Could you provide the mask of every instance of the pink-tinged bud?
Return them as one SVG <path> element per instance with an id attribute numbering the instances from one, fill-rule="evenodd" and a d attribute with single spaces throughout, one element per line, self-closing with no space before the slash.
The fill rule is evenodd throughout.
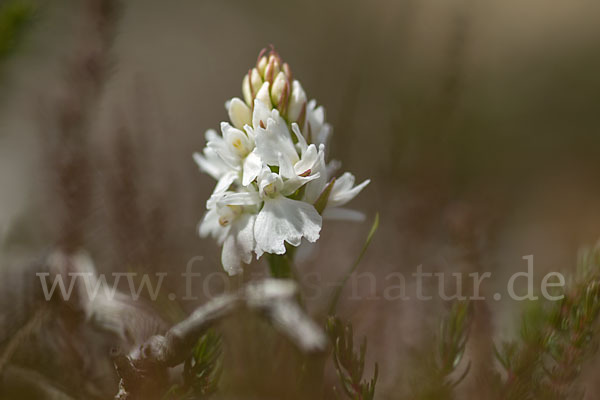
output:
<path id="1" fill-rule="evenodd" d="M 264 76 L 264 80 L 273 83 L 274 78 L 278 75 L 281 70 L 281 60 L 278 55 L 272 53 L 269 57 L 267 67 L 266 65 Z"/>
<path id="2" fill-rule="evenodd" d="M 280 72 L 275 79 L 272 86 L 271 91 L 271 98 L 273 103 L 276 107 L 281 105 L 286 99 L 282 96 L 284 96 L 284 92 L 287 82 L 286 75 L 282 72 Z"/>
<path id="3" fill-rule="evenodd" d="M 287 63 L 284 63 L 282 68 L 289 82 L 292 82 L 292 73 L 291 69 Z"/>
<path id="4" fill-rule="evenodd" d="M 269 82 L 264 82 L 262 86 L 259 90 L 256 96 L 256 99 L 259 100 L 269 107 L 271 110 L 273 106 L 271 100 L 269 86 Z"/>
<path id="5" fill-rule="evenodd" d="M 263 81 L 259 73 L 259 71 L 255 68 L 254 67 L 251 71 L 250 76 L 250 85 L 253 95 L 254 93 L 255 97 L 258 91 L 261 87 L 263 83 Z"/>
<path id="6" fill-rule="evenodd" d="M 265 81 L 270 82 L 272 82 L 274 73 L 273 74 L 274 68 L 273 63 L 271 62 L 269 62 L 266 67 L 265 70 L 264 77 Z"/>
<path id="7" fill-rule="evenodd" d="M 285 115 L 286 111 L 287 113 L 287 108 L 289 104 L 290 95 L 290 91 L 291 91 L 289 82 L 286 80 L 283 92 L 282 93 L 280 102 L 278 107 L 281 113 Z"/>
<path id="8" fill-rule="evenodd" d="M 244 78 L 242 84 L 242 91 L 244 100 L 249 107 L 252 107 L 254 98 L 256 97 L 258 91 L 262 85 L 263 81 L 256 67 L 252 69 L 250 69 Z"/>
<path id="9" fill-rule="evenodd" d="M 230 120 L 233 126 L 238 129 L 243 130 L 244 125 L 252 125 L 252 113 L 248 105 L 245 104 L 241 99 L 237 98 L 233 98 L 228 104 L 228 112 Z"/>
<path id="10" fill-rule="evenodd" d="M 278 68 L 280 68 L 282 64 L 281 56 L 280 58 L 279 54 L 274 50 L 271 50 L 269 53 L 269 62 L 274 61 L 274 62 Z"/>
<path id="11" fill-rule="evenodd" d="M 264 76 L 265 74 L 265 70 L 267 66 L 268 62 L 268 58 L 266 56 L 262 56 L 261 58 L 260 56 L 257 62 L 257 66 L 256 66 L 261 76 Z"/>
<path id="12" fill-rule="evenodd" d="M 292 84 L 292 88 L 291 97 L 289 102 L 288 111 L 287 115 L 290 122 L 298 122 L 299 126 L 302 127 L 303 121 L 301 125 L 299 120 L 304 107 L 305 110 L 307 99 L 306 94 L 303 89 L 299 82 L 295 80 Z"/>

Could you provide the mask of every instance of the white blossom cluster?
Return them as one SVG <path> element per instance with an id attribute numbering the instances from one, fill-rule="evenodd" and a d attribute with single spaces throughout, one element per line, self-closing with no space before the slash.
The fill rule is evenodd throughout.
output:
<path id="1" fill-rule="evenodd" d="M 309 101 L 300 83 L 292 78 L 289 66 L 272 50 L 267 53 L 264 49 L 259 56 L 256 66 L 244 77 L 242 87 L 243 99 L 234 98 L 225 103 L 230 122 L 221 122 L 221 135 L 214 130 L 206 131 L 207 144 L 202 153 L 195 153 L 194 158 L 201 170 L 218 181 L 207 203 L 207 210 L 199 227 L 200 237 L 213 236 L 222 246 L 222 263 L 226 271 L 233 275 L 242 271 L 242 263 L 250 264 L 253 252 L 259 259 L 263 253 L 282 254 L 286 253 L 286 245 L 299 246 L 303 238 L 314 243 L 319 237 L 323 218 L 361 220 L 363 214 L 341 207 L 351 200 L 368 184 L 369 179 L 355 186 L 355 177 L 347 172 L 336 179 L 332 176 L 339 163 L 325 161 L 325 151 L 332 127 L 326 123 L 324 109 L 313 100 Z"/>

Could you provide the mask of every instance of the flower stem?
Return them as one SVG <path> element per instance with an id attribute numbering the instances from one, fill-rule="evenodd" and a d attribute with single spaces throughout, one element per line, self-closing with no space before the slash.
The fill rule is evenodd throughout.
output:
<path id="1" fill-rule="evenodd" d="M 293 266 L 293 262 L 296 248 L 286 244 L 286 253 L 282 255 L 273 254 L 269 254 L 267 259 L 269 264 L 270 272 L 272 277 L 282 279 L 294 279 Z"/>
<path id="2" fill-rule="evenodd" d="M 267 258 L 269 265 L 270 273 L 273 278 L 282 279 L 290 279 L 296 282 L 300 289 L 300 279 L 294 268 L 294 258 L 297 248 L 289 245 L 286 242 L 286 253 L 281 255 L 273 254 L 267 254 L 268 258 Z M 302 297 L 301 290 L 299 289 L 296 298 L 300 307 L 304 309 L 305 305 Z"/>

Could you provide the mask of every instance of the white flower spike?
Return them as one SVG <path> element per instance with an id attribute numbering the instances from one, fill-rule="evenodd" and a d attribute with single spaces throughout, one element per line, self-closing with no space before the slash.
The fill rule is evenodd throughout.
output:
<path id="1" fill-rule="evenodd" d="M 243 272 L 242 264 L 250 264 L 253 252 L 259 259 L 263 253 L 286 254 L 286 245 L 299 246 L 303 239 L 312 243 L 319 239 L 323 218 L 354 220 L 362 220 L 363 214 L 343 207 L 368 185 L 369 179 L 355 186 L 355 176 L 347 172 L 336 179 L 331 175 L 339 164 L 335 162 L 326 163 L 325 152 L 332 127 L 325 121 L 325 110 L 313 100 L 309 102 L 300 82 L 293 80 L 290 68 L 274 50 L 262 50 L 256 65 L 245 75 L 242 85 L 243 100 L 234 98 L 225 103 L 230 122 L 221 122 L 221 135 L 212 129 L 206 132 L 207 145 L 201 153 L 195 153 L 194 158 L 201 170 L 215 179 L 217 183 L 207 203 L 207 211 L 199 227 L 200 237 L 212 236 L 222 247 L 222 263 L 225 270 L 232 275 Z"/>

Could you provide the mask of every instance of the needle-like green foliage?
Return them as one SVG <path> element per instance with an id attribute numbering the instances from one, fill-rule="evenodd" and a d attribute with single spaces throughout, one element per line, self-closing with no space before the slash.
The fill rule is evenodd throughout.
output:
<path id="1" fill-rule="evenodd" d="M 433 339 L 435 345 L 430 348 L 431 352 L 425 360 L 425 372 L 416 374 L 415 383 L 412 388 L 412 399 L 432 400 L 449 399 L 454 399 L 454 388 L 466 377 L 470 370 L 470 361 L 465 367 L 461 367 L 459 376 L 455 376 L 464 357 L 471 321 L 471 310 L 470 303 L 466 301 L 458 301 L 453 303 L 449 313 L 440 323 L 438 335 Z"/>
<path id="2" fill-rule="evenodd" d="M 354 342 L 352 325 L 349 323 L 345 324 L 339 318 L 333 317 L 329 317 L 327 324 L 327 331 L 333 345 L 333 361 L 340 380 L 343 391 L 348 399 L 359 400 L 370 400 L 374 399 L 375 388 L 378 377 L 378 367 L 377 363 L 375 364 L 374 375 L 372 379 L 368 381 L 363 381 L 367 343 L 366 337 L 362 340 L 358 354 L 354 349 Z M 336 391 L 336 393 L 339 399 L 341 395 Z"/>
<path id="3" fill-rule="evenodd" d="M 191 356 L 185 361 L 183 375 L 183 385 L 171 388 L 164 399 L 191 400 L 202 399 L 207 398 L 217 390 L 222 370 L 221 358 L 222 352 L 222 345 L 221 336 L 213 331 L 209 331 L 199 339 L 195 347 Z"/>
<path id="4" fill-rule="evenodd" d="M 496 351 L 496 356 L 506 373 L 505 379 L 501 380 L 501 389 L 499 393 L 502 399 L 521 400 L 544 398 L 560 400 L 583 398 L 583 393 L 576 383 L 586 360 L 595 354 L 598 346 L 597 330 L 597 322 L 600 315 L 600 244 L 594 248 L 582 251 L 579 261 L 577 277 L 565 291 L 562 300 L 550 303 L 539 301 L 535 303 L 533 309 L 524 316 L 518 340 L 502 344 L 502 349 Z"/>

